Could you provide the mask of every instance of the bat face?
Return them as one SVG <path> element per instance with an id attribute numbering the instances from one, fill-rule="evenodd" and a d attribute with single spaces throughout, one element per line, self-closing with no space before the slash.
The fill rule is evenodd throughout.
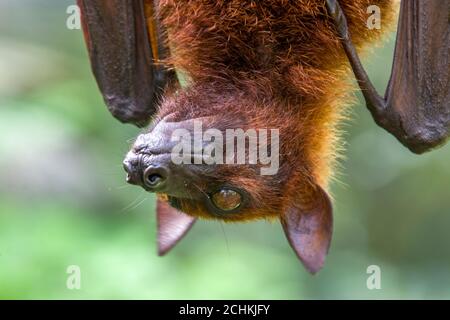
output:
<path id="1" fill-rule="evenodd" d="M 377 122 L 415 152 L 422 152 L 445 142 L 449 134 L 448 40 L 450 33 L 447 11 L 442 9 L 450 0 L 402 1 L 393 73 L 385 99 L 377 94 L 363 70 L 350 35 L 357 48 L 378 38 L 378 33 L 367 28 L 367 0 L 285 1 L 210 1 L 134 0 L 126 1 L 78 0 L 82 12 L 84 33 L 94 74 L 109 110 L 120 121 L 145 126 L 150 118 L 154 119 L 148 130 L 138 138 L 124 160 L 127 181 L 159 195 L 157 206 L 159 251 L 162 255 L 175 245 L 189 229 L 197 217 L 233 221 L 278 218 L 289 243 L 308 270 L 313 273 L 322 267 L 330 244 L 332 232 L 332 206 L 326 190 L 338 148 L 338 124 L 348 97 L 348 87 L 344 78 L 349 60 L 361 87 L 369 109 Z M 383 13 L 384 21 L 393 20 L 393 1 L 372 0 Z M 179 88 L 174 69 L 182 70 L 193 81 L 183 88 Z"/>
<path id="2" fill-rule="evenodd" d="M 122 1 L 78 0 L 82 13 L 85 36 L 95 77 L 111 113 L 121 121 L 143 126 L 153 119 L 149 128 L 136 141 L 124 160 L 128 181 L 158 195 L 157 210 L 159 252 L 164 254 L 187 232 L 197 217 L 230 221 L 242 221 L 258 219 L 279 219 L 290 245 L 308 270 L 314 273 L 322 267 L 330 244 L 332 232 L 332 205 L 325 189 L 333 170 L 333 162 L 339 149 L 338 128 L 348 96 L 348 86 L 344 80 L 347 59 L 336 34 L 332 16 L 326 11 L 335 1 L 284 1 L 244 2 L 233 0 L 229 6 L 215 1 L 162 1 L 142 0 Z M 349 27 L 358 47 L 379 37 L 366 28 L 367 0 L 339 0 L 349 21 Z M 173 69 L 183 71 L 191 81 L 181 89 L 179 85 Z M 391 1 L 375 0 L 387 17 L 392 5 Z"/>
<path id="3" fill-rule="evenodd" d="M 162 104 L 159 113 L 147 132 L 139 136 L 124 160 L 124 168 L 127 173 L 127 182 L 142 186 L 147 191 L 159 194 L 158 208 L 160 253 L 165 253 L 178 241 L 192 225 L 192 219 L 183 218 L 183 213 L 191 217 L 229 221 L 240 221 L 276 218 L 280 220 L 289 243 L 310 273 L 316 273 L 323 265 L 330 244 L 332 232 L 332 208 L 330 200 L 325 191 L 311 180 L 307 163 L 303 161 L 302 143 L 295 144 L 289 139 L 295 132 L 291 114 L 286 114 L 282 117 L 274 117 L 271 111 L 280 101 L 261 101 L 246 98 L 245 94 L 239 90 L 217 87 L 213 84 L 203 84 L 166 98 Z M 168 212 L 171 222 L 167 227 Z M 167 202 L 174 209 L 168 210 Z"/>
<path id="4" fill-rule="evenodd" d="M 146 133 L 139 136 L 124 160 L 128 183 L 139 185 L 149 192 L 155 192 L 169 202 L 171 206 L 192 216 L 233 221 L 278 217 L 281 209 L 281 197 L 290 170 L 280 155 L 279 126 L 273 121 L 272 128 L 268 127 L 269 123 L 248 111 L 250 108 L 241 108 L 248 102 L 237 92 L 224 93 L 202 87 L 202 91 L 197 89 L 168 98 L 162 104 L 160 113 L 155 119 Z M 218 109 L 227 110 L 218 113 Z"/>

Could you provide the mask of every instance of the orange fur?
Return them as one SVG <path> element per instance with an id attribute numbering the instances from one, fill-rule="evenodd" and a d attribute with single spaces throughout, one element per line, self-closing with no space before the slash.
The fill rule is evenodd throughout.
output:
<path id="1" fill-rule="evenodd" d="M 348 83 L 349 71 L 347 60 L 334 30 L 333 23 L 327 15 L 324 0 L 275 0 L 261 1 L 239 0 L 198 0 L 194 1 L 160 0 L 157 11 L 168 33 L 171 56 L 165 63 L 187 75 L 188 82 L 185 88 L 176 93 L 168 93 L 157 116 L 162 117 L 175 111 L 180 119 L 212 115 L 222 115 L 213 126 L 221 128 L 279 128 L 281 165 L 279 175 L 272 177 L 258 175 L 253 168 L 245 166 L 224 166 L 205 178 L 205 184 L 211 180 L 224 181 L 241 186 L 250 192 L 254 201 L 252 205 L 238 216 L 228 217 L 230 221 L 277 217 L 290 199 L 297 198 L 307 205 L 316 184 L 326 189 L 333 172 L 337 152 L 340 148 L 338 126 L 344 115 L 350 96 L 351 88 Z M 393 20 L 395 0 L 339 0 L 345 13 L 355 45 L 360 48 L 380 38 L 381 31 L 366 28 L 367 16 L 366 10 L 369 5 L 377 5 L 382 9 L 384 27 Z M 182 209 L 186 213 L 207 218 L 212 217 L 198 204 L 183 200 Z M 207 186 L 194 186 L 202 189 Z"/>

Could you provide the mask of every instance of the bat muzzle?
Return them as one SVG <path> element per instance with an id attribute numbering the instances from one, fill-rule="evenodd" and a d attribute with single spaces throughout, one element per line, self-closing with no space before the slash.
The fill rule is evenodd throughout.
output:
<path id="1" fill-rule="evenodd" d="M 149 132 L 138 136 L 133 146 L 124 159 L 123 166 L 127 174 L 127 182 L 131 184 L 140 186 L 149 192 L 162 193 L 172 197 L 178 198 L 199 199 L 205 196 L 196 186 L 201 185 L 201 175 L 207 171 L 213 170 L 214 166 L 199 164 L 195 164 L 194 161 L 198 156 L 190 146 L 194 144 L 194 140 L 189 139 L 185 141 L 179 138 L 175 133 L 180 132 L 187 134 L 191 137 L 194 137 L 195 119 L 191 119 L 172 122 L 163 119 L 153 124 Z M 179 163 L 179 153 L 177 147 L 186 143 L 190 147 L 184 146 L 191 151 L 184 155 L 180 158 L 188 161 Z"/>
<path id="2" fill-rule="evenodd" d="M 157 157 L 149 156 L 143 156 L 128 154 L 123 163 L 124 170 L 127 174 L 126 181 L 131 184 L 140 186 L 150 192 L 166 192 L 171 191 L 176 184 L 174 182 L 176 174 L 173 173 L 167 160 L 167 157 L 155 156 Z"/>
<path id="3" fill-rule="evenodd" d="M 167 166 L 155 164 L 150 166 L 143 170 L 138 166 L 136 161 L 125 159 L 123 165 L 125 170 L 127 174 L 126 181 L 131 184 L 136 185 L 140 185 L 149 191 L 154 192 L 158 192 L 162 190 L 166 187 L 166 183 L 170 176 L 170 171 Z"/>

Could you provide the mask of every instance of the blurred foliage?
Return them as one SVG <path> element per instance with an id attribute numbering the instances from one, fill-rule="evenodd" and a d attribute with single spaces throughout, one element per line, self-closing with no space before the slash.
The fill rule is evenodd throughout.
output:
<path id="1" fill-rule="evenodd" d="M 450 147 L 421 156 L 412 155 L 391 136 L 376 126 L 362 103 L 354 107 L 353 120 L 345 126 L 347 149 L 338 183 L 332 187 L 335 198 L 335 230 L 331 251 L 325 268 L 316 276 L 307 275 L 288 246 L 278 224 L 257 223 L 224 225 L 218 222 L 200 222 L 181 244 L 165 258 L 156 257 L 154 198 L 137 188 L 125 186 L 121 160 L 139 129 L 120 124 L 109 115 L 102 101 L 90 71 L 80 31 L 66 29 L 66 9 L 73 1 L 0 0 L 0 177 L 0 298 L 52 298 L 124 298 L 150 299 L 215 298 L 279 299 L 346 298 L 450 298 L 450 250 L 447 245 L 450 241 Z M 365 62 L 380 91 L 384 91 L 391 64 L 393 37 L 387 45 L 374 51 Z M 366 289 L 366 268 L 374 263 L 382 269 L 382 290 Z M 71 264 L 80 266 L 82 274 L 81 290 L 66 289 L 67 269 Z"/>

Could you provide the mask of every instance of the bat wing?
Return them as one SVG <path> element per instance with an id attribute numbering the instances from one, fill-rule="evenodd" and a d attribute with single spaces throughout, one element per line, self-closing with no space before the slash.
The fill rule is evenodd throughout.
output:
<path id="1" fill-rule="evenodd" d="M 395 134 L 402 137 L 403 142 L 419 151 L 439 145 L 444 142 L 450 134 L 450 0 L 421 0 L 407 1 L 403 0 L 401 4 L 401 14 L 399 22 L 394 60 L 391 78 L 386 92 L 385 99 L 389 115 L 393 124 L 390 129 Z"/>
<path id="2" fill-rule="evenodd" d="M 167 41 L 164 31 L 157 21 L 152 1 L 138 0 L 125 1 L 121 0 L 77 0 L 81 12 L 84 34 L 94 75 L 109 111 L 120 121 L 126 123 L 132 123 L 138 126 L 146 125 L 155 111 L 157 101 L 169 83 L 176 84 L 176 77 L 174 71 L 166 69 L 159 61 L 168 57 L 168 50 L 164 45 Z"/>
<path id="3" fill-rule="evenodd" d="M 327 0 L 328 11 L 334 20 L 337 30 L 356 77 L 362 90 L 368 107 L 377 123 L 391 133 L 402 143 L 415 153 L 422 153 L 445 143 L 450 135 L 450 0 L 402 0 L 401 5 L 393 67 L 390 81 L 384 97 L 379 96 L 367 75 L 362 65 L 351 40 L 345 16 L 340 7 L 338 0 Z"/>

